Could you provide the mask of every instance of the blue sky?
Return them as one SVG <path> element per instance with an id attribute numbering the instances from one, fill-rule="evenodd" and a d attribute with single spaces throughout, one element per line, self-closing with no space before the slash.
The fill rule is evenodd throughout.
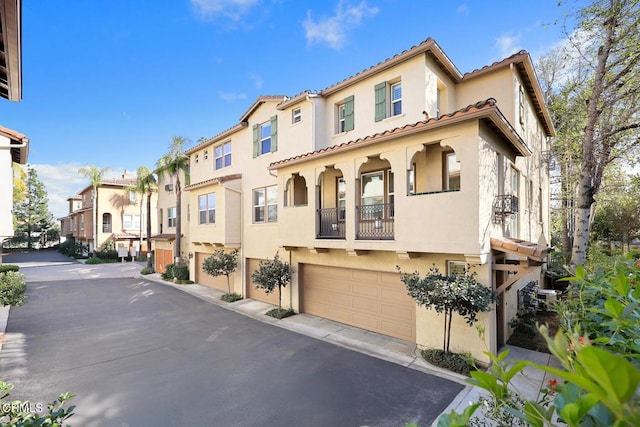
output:
<path id="1" fill-rule="evenodd" d="M 298 0 L 153 0 L 45 1 L 23 0 L 23 102 L 0 102 L 0 124 L 25 134 L 32 140 L 29 159 L 48 189 L 50 208 L 56 217 L 66 215 L 66 197 L 88 185 L 86 179 L 76 174 L 79 167 L 88 164 L 110 168 L 113 176 L 142 165 L 151 167 L 167 149 L 171 136 L 180 135 L 195 141 L 201 137 L 210 137 L 236 124 L 244 111 L 261 95 L 294 95 L 304 90 L 320 90 L 433 36 L 463 74 L 525 49 L 535 58 L 565 38 L 561 26 L 553 23 L 563 17 L 556 0 L 536 0 L 534 9 L 526 1 L 480 0 L 453 1 L 355 0 L 302 1 Z"/>

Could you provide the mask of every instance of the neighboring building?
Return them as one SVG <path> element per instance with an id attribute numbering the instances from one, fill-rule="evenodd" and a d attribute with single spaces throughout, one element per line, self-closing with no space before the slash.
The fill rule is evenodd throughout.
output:
<path id="1" fill-rule="evenodd" d="M 13 101 L 20 101 L 22 97 L 22 82 L 21 7 L 21 0 L 0 0 L 0 97 Z M 6 189 L 2 193 L 13 196 L 13 162 L 20 164 L 26 164 L 29 151 L 29 139 L 24 135 L 13 130 L 0 126 L 0 188 Z M 13 197 L 1 197 L 0 202 L 0 245 L 5 238 L 14 236 L 13 223 Z"/>
<path id="2" fill-rule="evenodd" d="M 165 172 L 160 172 L 157 176 L 158 186 L 157 215 L 156 220 L 158 225 L 157 229 L 157 234 L 152 234 L 152 239 L 154 242 L 154 267 L 157 272 L 161 273 L 165 272 L 166 265 L 174 263 L 175 254 L 174 253 L 175 249 L 174 245 L 176 235 L 177 213 L 174 177 Z M 188 203 L 187 193 L 183 190 L 182 197 L 181 224 L 182 236 L 185 236 L 190 215 L 190 207 Z M 183 173 L 181 173 L 180 178 L 181 186 L 184 188 L 188 182 Z M 187 243 L 186 239 L 182 237 L 183 258 Z"/>
<path id="3" fill-rule="evenodd" d="M 142 252 L 146 252 L 146 198 L 132 189 L 136 184 L 136 178 L 123 175 L 122 178 L 103 179 L 97 187 L 97 210 L 96 215 L 98 219 L 97 238 L 97 249 L 102 251 L 107 241 L 114 241 L 116 247 L 126 247 L 140 254 L 140 242 L 142 242 Z M 89 251 L 93 251 L 96 246 L 93 240 L 93 188 L 90 184 L 76 195 L 69 198 L 69 216 L 63 219 L 66 224 L 65 231 L 70 230 L 75 240 L 86 245 Z M 152 212 L 157 211 L 157 192 L 152 194 Z M 157 226 L 156 217 L 152 215 L 151 222 L 152 234 L 156 232 Z"/>
<path id="4" fill-rule="evenodd" d="M 279 96 L 260 97 L 233 127 L 189 150 L 191 179 L 183 200 L 187 207 L 184 258 L 188 258 L 194 281 L 226 290 L 226 278 L 213 279 L 202 272 L 202 261 L 217 248 L 239 249 L 241 262 L 231 290 L 258 300 L 273 302 L 275 297 L 256 291 L 249 278 L 261 259 L 272 258 L 276 251 L 294 267 L 293 285 L 284 290 L 282 301 L 298 310 L 431 347 L 442 346 L 442 317 L 417 306 L 408 296 L 396 268 L 424 273 L 433 265 L 452 275 L 470 268 L 482 283 L 496 290 L 500 296 L 495 311 L 479 316 L 483 334 L 454 318 L 452 350 L 469 351 L 478 359 L 487 360 L 482 351 L 495 351 L 512 333 L 506 324 L 518 311 L 519 289 L 540 279 L 541 268 L 549 248 L 549 178 L 545 162 L 554 130 L 529 56 L 524 50 L 504 60 L 462 75 L 431 37 L 424 42 L 317 93 L 305 92 L 291 98 Z"/>
<path id="5" fill-rule="evenodd" d="M 66 241 L 66 236 L 73 235 L 76 229 L 75 227 L 76 223 L 73 219 L 73 213 L 77 211 L 82 208 L 82 196 L 78 195 L 73 195 L 75 196 L 71 196 L 67 199 L 68 205 L 68 215 L 64 217 L 57 219 L 60 221 L 60 225 L 61 233 L 60 231 L 61 241 Z"/>

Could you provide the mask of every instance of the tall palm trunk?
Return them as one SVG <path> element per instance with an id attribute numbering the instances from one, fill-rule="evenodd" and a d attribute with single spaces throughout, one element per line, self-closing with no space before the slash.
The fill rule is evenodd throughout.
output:
<path id="1" fill-rule="evenodd" d="M 175 249 L 175 263 L 177 264 L 181 263 L 181 184 L 180 182 L 179 171 L 176 175 L 176 226 Z"/>
<path id="2" fill-rule="evenodd" d="M 151 233 L 151 203 L 152 191 L 150 186 L 147 195 L 147 210 L 146 208 L 147 214 L 146 230 L 147 248 L 147 267 L 152 269 L 151 250 L 152 250 L 151 245 L 151 241 L 150 237 Z"/>
<path id="3" fill-rule="evenodd" d="M 93 218 L 93 247 L 92 256 L 96 258 L 97 246 L 97 237 L 98 211 L 97 207 L 98 201 L 98 189 L 95 184 L 93 187 L 93 198 L 92 202 Z"/>

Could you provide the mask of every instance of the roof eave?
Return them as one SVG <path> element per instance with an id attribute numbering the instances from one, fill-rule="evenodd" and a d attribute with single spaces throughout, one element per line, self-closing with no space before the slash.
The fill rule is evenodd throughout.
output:
<path id="1" fill-rule="evenodd" d="M 347 143 L 341 146 L 329 147 L 330 149 L 279 163 L 272 164 L 267 168 L 270 170 L 275 170 L 294 165 L 348 151 L 402 137 L 417 133 L 424 132 L 472 120 L 489 119 L 504 135 L 513 145 L 517 152 L 523 156 L 530 156 L 532 153 L 526 144 L 513 128 L 509 124 L 496 105 L 491 105 L 477 110 L 455 115 L 429 123 L 425 122 L 417 122 L 423 126 L 410 126 L 387 134 L 370 137 L 365 137 L 362 141 L 355 143 Z"/>
<path id="2" fill-rule="evenodd" d="M 0 17 L 2 20 L 4 53 L 7 73 L 7 94 L 2 93 L 2 96 L 11 101 L 20 101 L 22 98 L 22 32 L 21 13 L 22 3 L 18 0 L 0 0 Z"/>
<path id="3" fill-rule="evenodd" d="M 455 83 L 462 79 L 462 75 L 459 71 L 433 38 L 429 37 L 424 42 L 390 58 L 355 75 L 323 90 L 319 94 L 323 96 L 328 96 L 344 88 L 359 82 L 371 76 L 379 73 L 417 56 L 428 52 L 433 55 L 439 65 Z"/>

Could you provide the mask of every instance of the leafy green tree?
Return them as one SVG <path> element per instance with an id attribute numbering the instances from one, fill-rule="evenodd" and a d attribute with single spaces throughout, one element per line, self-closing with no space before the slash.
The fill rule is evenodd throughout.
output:
<path id="1" fill-rule="evenodd" d="M 144 197 L 146 194 L 146 217 L 147 255 L 147 268 L 153 268 L 152 260 L 149 254 L 151 254 L 151 202 L 153 194 L 157 189 L 157 181 L 155 176 L 146 166 L 140 166 L 137 170 L 136 186 L 132 189 L 140 195 L 140 209 L 142 212 L 142 206 Z M 140 242 L 142 242 L 142 220 L 140 223 Z M 142 249 L 141 244 L 139 249 Z"/>
<path id="2" fill-rule="evenodd" d="M 189 157 L 185 152 L 187 142 L 186 138 L 179 136 L 174 136 L 169 146 L 169 151 L 157 161 L 157 172 L 166 172 L 175 179 L 176 209 L 176 219 L 175 258 L 181 261 L 181 207 L 182 185 L 180 178 L 183 174 L 188 184 L 189 174 Z"/>
<path id="3" fill-rule="evenodd" d="M 626 158 L 636 152 L 640 144 L 637 131 L 640 127 L 640 37 L 640 3 L 636 0 L 595 0 L 578 9 L 575 15 L 578 21 L 577 30 L 568 38 L 572 47 L 583 60 L 588 73 L 587 85 L 575 91 L 577 100 L 584 94 L 585 103 L 581 105 L 586 114 L 585 124 L 580 141 L 579 174 L 575 224 L 571 263 L 572 268 L 585 263 L 589 241 L 589 235 L 595 198 L 600 190 L 605 169 L 617 158 Z"/>
<path id="4" fill-rule="evenodd" d="M 495 292 L 478 282 L 475 278 L 475 274 L 467 274 L 456 276 L 449 276 L 441 274 L 437 268 L 433 267 L 424 277 L 420 277 L 419 272 L 407 273 L 402 273 L 398 265 L 397 269 L 401 272 L 401 280 L 405 285 L 410 296 L 421 306 L 434 310 L 438 313 L 444 313 L 443 351 L 450 353 L 450 342 L 452 317 L 454 312 L 465 318 L 467 324 L 471 327 L 477 320 L 477 315 L 481 312 L 490 311 L 491 305 L 496 299 Z"/>
<path id="5" fill-rule="evenodd" d="M 92 203 L 93 231 L 93 247 L 94 245 L 92 256 L 94 256 L 98 249 L 97 247 L 98 213 L 98 192 L 99 186 L 108 168 L 99 168 L 93 165 L 88 165 L 79 169 L 78 173 L 90 179 L 93 190 L 91 195 Z"/>
<path id="6" fill-rule="evenodd" d="M 227 282 L 228 294 L 231 294 L 230 283 L 230 275 L 236 271 L 238 266 L 238 249 L 226 253 L 223 249 L 217 249 L 213 254 L 204 260 L 203 265 L 203 271 L 211 276 L 216 277 L 223 275 L 226 276 Z"/>
<path id="7" fill-rule="evenodd" d="M 252 274 L 252 279 L 257 288 L 263 288 L 267 294 L 271 294 L 277 287 L 278 291 L 278 310 L 282 310 L 281 303 L 281 296 L 282 288 L 286 287 L 291 282 L 292 274 L 292 270 L 288 262 L 280 260 L 278 251 L 272 260 L 260 261 L 259 266 Z"/>
<path id="8" fill-rule="evenodd" d="M 16 235 L 21 235 L 25 237 L 28 249 L 32 249 L 33 245 L 33 237 L 34 233 L 44 233 L 53 226 L 53 217 L 48 208 L 48 198 L 46 190 L 43 183 L 38 179 L 37 172 L 32 167 L 28 167 L 25 182 L 25 187 L 24 196 L 14 208 L 14 213 L 17 225 L 16 230 Z"/>

